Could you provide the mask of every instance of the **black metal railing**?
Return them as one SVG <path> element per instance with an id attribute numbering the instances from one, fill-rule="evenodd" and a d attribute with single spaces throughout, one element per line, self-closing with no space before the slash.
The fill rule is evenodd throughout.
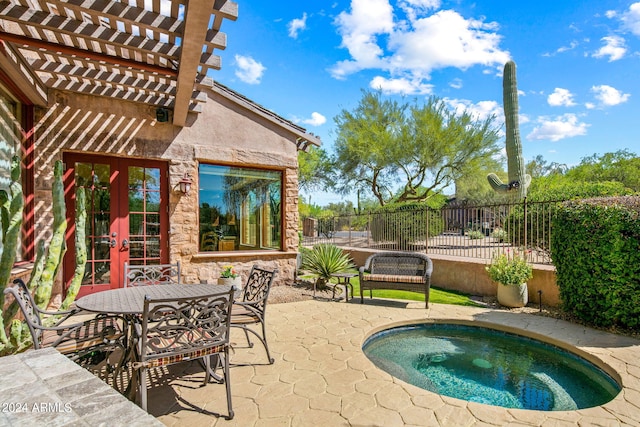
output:
<path id="1" fill-rule="evenodd" d="M 525 200 L 517 203 L 488 205 L 449 205 L 439 210 L 428 208 L 397 210 L 392 212 L 360 214 L 317 219 L 304 219 L 305 224 L 302 245 L 311 246 L 320 243 L 331 243 L 341 247 L 349 247 L 420 252 L 490 260 L 496 253 L 523 252 L 531 263 L 552 264 L 549 252 L 552 218 L 559 201 L 531 202 Z"/>

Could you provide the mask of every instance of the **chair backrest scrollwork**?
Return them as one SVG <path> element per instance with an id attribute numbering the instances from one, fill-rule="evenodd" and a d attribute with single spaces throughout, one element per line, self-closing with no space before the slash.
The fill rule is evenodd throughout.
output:
<path id="1" fill-rule="evenodd" d="M 181 357 L 186 360 L 185 355 L 200 355 L 229 344 L 230 313 L 233 300 L 233 288 L 228 291 L 221 293 L 213 293 L 205 296 L 174 299 L 153 299 L 149 297 L 145 297 L 141 329 L 140 362 L 144 363 L 157 359 L 165 359 L 175 357 Z"/>
<path id="2" fill-rule="evenodd" d="M 173 284 L 181 284 L 181 271 L 180 262 L 173 264 L 143 265 L 130 265 L 127 263 L 124 264 L 124 287 L 156 285 Z"/>

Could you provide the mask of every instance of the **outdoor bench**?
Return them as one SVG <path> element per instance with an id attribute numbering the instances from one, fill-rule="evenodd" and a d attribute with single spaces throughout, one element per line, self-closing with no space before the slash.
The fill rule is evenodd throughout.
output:
<path id="1" fill-rule="evenodd" d="M 425 307 L 428 308 L 431 275 L 433 270 L 433 263 L 427 255 L 419 253 L 403 252 L 380 252 L 368 257 L 364 266 L 359 269 L 361 304 L 364 300 L 364 291 L 368 288 L 372 299 L 372 289 L 398 290 L 418 292 L 425 292 Z"/>

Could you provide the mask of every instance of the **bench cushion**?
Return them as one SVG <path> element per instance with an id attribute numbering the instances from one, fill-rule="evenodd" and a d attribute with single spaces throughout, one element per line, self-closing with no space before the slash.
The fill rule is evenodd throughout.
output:
<path id="1" fill-rule="evenodd" d="M 380 282 L 405 283 L 426 283 L 425 276 L 403 275 L 381 274 L 363 274 L 363 280 L 367 281 Z"/>

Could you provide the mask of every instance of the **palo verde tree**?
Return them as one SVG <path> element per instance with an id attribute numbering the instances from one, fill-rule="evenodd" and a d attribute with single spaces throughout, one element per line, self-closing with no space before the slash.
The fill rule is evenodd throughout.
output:
<path id="1" fill-rule="evenodd" d="M 448 109 L 443 100 L 433 96 L 423 105 L 396 102 L 382 97 L 380 92 L 363 91 L 363 96 L 353 111 L 343 110 L 334 120 L 337 127 L 336 154 L 333 160 L 335 169 L 340 177 L 338 190 L 348 192 L 359 189 L 366 190 L 383 206 L 391 201 L 400 203 L 424 201 L 453 183 L 462 176 L 486 164 L 497 152 L 497 130 L 493 125 L 493 117 L 483 120 L 476 119 L 468 112 L 456 113 Z"/>
<path id="2" fill-rule="evenodd" d="M 334 186 L 332 166 L 329 155 L 322 147 L 311 146 L 307 151 L 300 151 L 298 154 L 298 182 L 300 188 L 308 192 L 319 190 L 326 190 Z"/>

